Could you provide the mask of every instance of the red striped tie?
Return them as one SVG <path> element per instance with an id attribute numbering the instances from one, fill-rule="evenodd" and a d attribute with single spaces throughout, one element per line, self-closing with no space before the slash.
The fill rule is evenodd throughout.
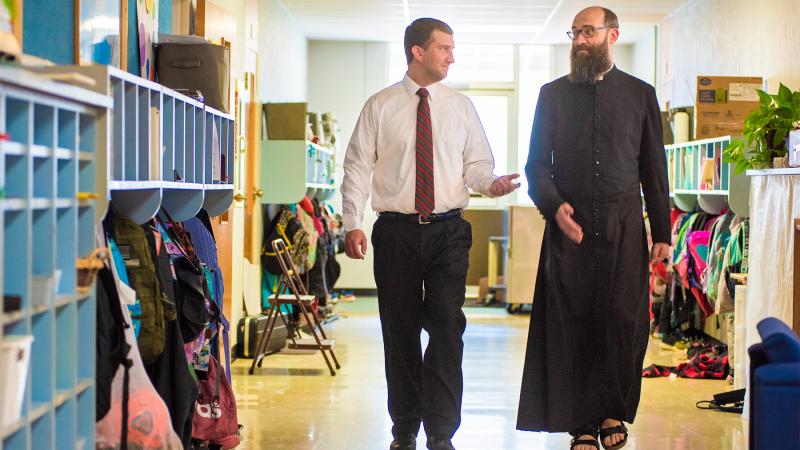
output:
<path id="1" fill-rule="evenodd" d="M 416 211 L 426 218 L 432 213 L 435 207 L 433 157 L 432 127 L 431 122 L 430 108 L 428 102 L 429 92 L 424 88 L 420 88 L 416 93 L 420 98 L 417 114 L 416 157 L 416 178 L 415 205 Z"/>

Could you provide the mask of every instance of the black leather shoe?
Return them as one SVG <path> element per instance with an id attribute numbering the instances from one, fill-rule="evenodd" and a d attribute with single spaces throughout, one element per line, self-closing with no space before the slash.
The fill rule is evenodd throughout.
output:
<path id="1" fill-rule="evenodd" d="M 390 445 L 389 450 L 416 450 L 416 436 L 413 434 L 403 434 L 396 436 Z"/>
<path id="2" fill-rule="evenodd" d="M 449 438 L 441 436 L 428 436 L 426 447 L 430 450 L 455 450 Z"/>

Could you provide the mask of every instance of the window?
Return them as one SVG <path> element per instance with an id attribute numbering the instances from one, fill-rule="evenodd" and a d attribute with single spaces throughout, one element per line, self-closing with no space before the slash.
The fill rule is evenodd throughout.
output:
<path id="1" fill-rule="evenodd" d="M 464 93 L 470 98 L 478 114 L 485 132 L 494 156 L 495 168 L 494 175 L 503 175 L 508 173 L 508 162 L 509 124 L 509 107 L 513 100 L 513 90 L 506 93 L 498 93 L 491 91 L 465 91 Z"/>

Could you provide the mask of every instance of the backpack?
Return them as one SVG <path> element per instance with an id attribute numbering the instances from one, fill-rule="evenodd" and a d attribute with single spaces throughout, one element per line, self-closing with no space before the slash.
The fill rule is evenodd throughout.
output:
<path id="1" fill-rule="evenodd" d="M 282 271 L 275 252 L 272 247 L 272 241 L 278 239 L 283 239 L 292 255 L 292 258 L 301 273 L 305 267 L 305 258 L 308 253 L 309 243 L 309 238 L 301 223 L 292 213 L 288 207 L 284 205 L 272 221 L 268 232 L 264 234 L 264 240 L 262 244 L 261 255 L 262 267 L 270 273 L 276 275 L 281 275 Z"/>
<path id="2" fill-rule="evenodd" d="M 209 360 L 208 373 L 205 378 L 198 378 L 199 391 L 192 420 L 193 440 L 203 441 L 211 445 L 216 445 L 223 449 L 232 449 L 239 445 L 240 441 L 238 436 L 239 428 L 236 401 L 230 385 L 224 374 L 220 364 L 212 355 Z"/>
<path id="3" fill-rule="evenodd" d="M 208 324 L 209 318 L 206 302 L 210 296 L 206 284 L 205 274 L 196 256 L 188 254 L 185 246 L 178 243 L 179 235 L 177 231 L 182 229 L 174 222 L 157 219 L 155 224 L 164 242 L 165 253 L 168 254 L 168 264 L 171 268 L 171 281 L 174 286 L 178 321 L 183 344 L 197 340 Z M 162 210 L 165 215 L 169 218 L 168 213 Z"/>
<path id="4" fill-rule="evenodd" d="M 226 370 L 229 380 L 231 376 L 229 351 L 230 347 L 228 330 L 229 326 L 227 319 L 220 312 L 223 308 L 224 286 L 223 273 L 219 266 L 217 246 L 207 213 L 202 208 L 196 217 L 181 223 L 190 236 L 206 277 L 210 297 L 215 305 L 218 312 L 217 316 L 212 318 L 210 325 L 213 329 L 219 322 L 223 327 L 222 336 L 224 349 L 226 353 Z M 212 355 L 217 357 L 217 346 L 214 340 L 212 347 Z"/>
<path id="5" fill-rule="evenodd" d="M 105 228 L 111 232 L 118 248 L 124 260 L 130 287 L 134 289 L 141 308 L 141 328 L 137 340 L 139 349 L 144 362 L 153 362 L 165 349 L 165 317 L 164 304 L 169 302 L 160 284 L 150 246 L 144 229 L 139 225 L 118 213 L 112 204 L 106 219 L 111 226 Z"/>
<path id="6" fill-rule="evenodd" d="M 131 326 L 125 322 L 112 271 L 105 267 L 98 272 L 96 288 L 97 296 L 96 316 L 97 320 L 96 351 L 96 421 L 100 421 L 110 411 L 112 399 L 112 382 L 118 368 L 122 363 L 126 370 L 130 367 L 131 361 L 128 356 L 131 347 L 125 340 L 125 329 Z M 123 392 L 123 396 L 127 398 L 127 392 Z"/>

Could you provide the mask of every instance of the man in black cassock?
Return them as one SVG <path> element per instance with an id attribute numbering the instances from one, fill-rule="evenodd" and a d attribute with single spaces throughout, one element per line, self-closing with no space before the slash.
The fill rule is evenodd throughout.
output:
<path id="1" fill-rule="evenodd" d="M 518 417 L 518 430 L 568 432 L 574 437 L 571 449 L 622 448 L 628 439 L 624 423 L 634 420 L 640 397 L 642 366 L 649 332 L 648 261 L 663 260 L 668 256 L 670 237 L 668 181 L 659 110 L 654 87 L 614 67 L 612 48 L 619 35 L 617 15 L 605 8 L 591 7 L 578 13 L 568 34 L 572 40 L 571 73 L 542 87 L 537 104 L 526 171 L 530 195 L 547 222 L 536 283 Z M 641 196 L 643 191 L 654 241 L 649 258 Z"/>

